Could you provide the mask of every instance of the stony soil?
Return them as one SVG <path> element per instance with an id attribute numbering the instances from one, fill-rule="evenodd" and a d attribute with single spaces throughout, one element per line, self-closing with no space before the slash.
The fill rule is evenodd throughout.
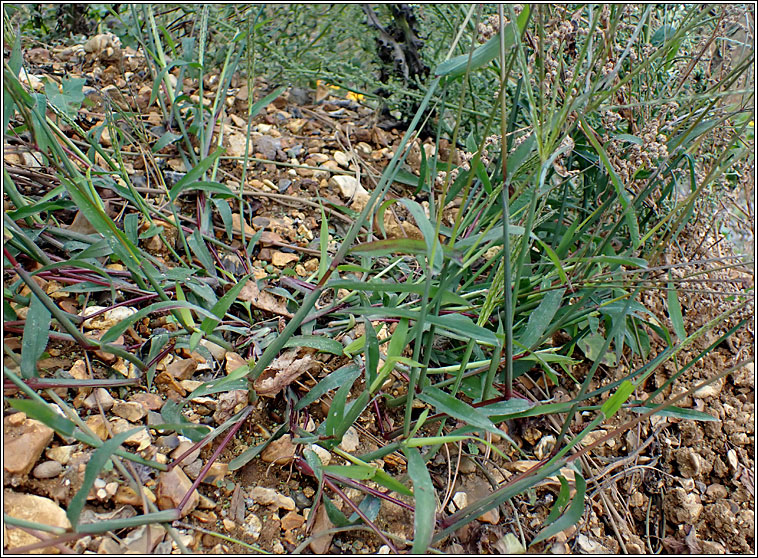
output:
<path id="1" fill-rule="evenodd" d="M 582 458 L 589 482 L 587 509 L 579 524 L 528 550 L 539 553 L 749 553 L 754 551 L 754 370 L 752 363 L 679 403 L 683 407 L 707 412 L 717 420 L 708 422 L 653 417 Z M 348 181 L 333 180 L 351 168 L 363 172 L 362 184 L 371 189 L 398 144 L 402 131 L 384 128 L 372 111 L 327 89 L 314 92 L 290 90 L 256 119 L 254 173 L 249 186 L 256 191 L 257 218 L 244 226 L 267 233 L 255 272 L 289 269 L 296 278 L 312 271 L 321 214 L 314 197 L 360 209 L 362 191 Z M 286 415 L 282 396 L 258 399 L 247 422 L 217 458 L 218 463 L 190 501 L 189 514 L 172 526 L 178 538 L 190 551 L 206 553 L 254 553 L 234 540 L 274 553 L 288 553 L 305 546 L 309 551 L 339 553 L 385 553 L 383 541 L 364 527 L 314 539 L 313 535 L 332 525 L 322 510 L 310 518 L 319 484 L 296 468 L 291 458 L 295 448 L 280 442 L 277 451 L 231 472 L 225 465 L 248 448 L 270 437 Z M 170 462 L 191 447 L 187 440 L 149 428 L 163 421 L 157 411 L 200 384 L 230 371 L 251 355 L 178 352 L 160 366 L 153 391 L 131 387 L 102 391 L 55 390 L 102 440 L 132 427 L 145 426 L 126 441 L 127 448 L 159 462 Z M 60 436 L 5 404 L 3 425 L 5 514 L 28 513 L 31 520 L 67 526 L 64 510 L 82 484 L 92 448 Z M 507 432 L 530 459 L 519 456 L 503 439 L 494 443 L 514 461 L 501 460 L 482 446 L 450 447 L 439 453 L 432 463 L 433 480 L 446 513 L 482 497 L 545 454 L 557 423 L 525 419 L 506 424 Z M 513 538 L 528 543 L 542 527 L 561 485 L 549 478 L 533 490 L 459 530 L 438 548 L 446 552 L 500 553 L 512 550 Z M 688 334 L 734 304 L 726 296 L 755 287 L 753 274 L 736 268 L 707 272 L 682 300 Z M 145 496 L 164 508 L 175 506 L 219 446 L 220 437 L 166 475 L 133 465 L 130 470 L 146 486 Z M 112 535 L 87 536 L 65 544 L 76 553 L 177 552 L 177 543 L 160 527 L 127 529 Z M 734 335 L 700 360 L 664 392 L 665 397 L 680 393 L 735 363 L 754 357 L 753 318 Z M 101 474 L 88 498 L 83 517 L 95 521 L 136 515 L 143 510 L 144 500 L 127 486 L 118 469 Z M 74 345 L 52 341 L 40 368 L 47 377 L 62 369 L 75 377 L 106 377 L 106 361 L 93 359 L 90 368 Z M 684 231 L 678 248 L 664 255 L 667 264 L 730 256 L 729 248 L 696 224 Z M 649 394 L 743 317 L 752 317 L 752 305 L 735 314 L 661 367 L 644 388 Z M 85 74 L 101 66 L 98 89 L 127 87 L 122 69 L 136 76 L 145 62 L 126 50 L 117 60 L 84 58 Z M 193 400 L 188 418 L 216 427 L 247 401 L 232 393 Z M 402 551 L 413 534 L 413 515 L 401 504 L 383 503 L 376 523 Z M 228 148 L 240 149 L 248 93 L 240 81 L 230 102 Z M 568 397 L 576 387 L 546 385 L 543 377 L 521 376 L 518 390 L 537 399 Z M 72 69 L 76 54 L 37 48 L 25 55 L 32 68 Z M 376 449 L 380 440 L 376 424 L 362 421 L 344 449 L 359 454 Z M 257 295 L 250 301 L 268 316 L 260 324 L 277 328 L 287 317 L 281 300 L 269 294 L 269 300 Z M 301 392 L 344 362 L 318 360 L 299 385 Z M 139 112 L 150 122 L 158 112 L 148 104 L 150 87 L 131 79 Z M 641 297 L 662 323 L 668 323 L 664 291 L 651 289 Z M 640 363 L 623 362 L 613 369 L 600 369 L 597 387 L 622 377 Z M 162 322 L 153 319 L 128 332 L 127 342 L 145 340 Z M 32 535 L 7 528 L 4 543 L 8 549 L 37 541 Z M 406 464 L 398 453 L 383 458 L 384 469 L 399 477 Z M 401 211 L 384 223 L 401 234 L 413 233 Z M 240 164 L 228 161 L 221 170 L 230 187 L 240 178 Z M 32 164 L 20 153 L 4 158 L 12 173 Z M 335 237 L 344 232 L 345 222 L 326 206 Z M 9 330 L 3 337 L 8 348 L 20 348 L 20 334 Z M 612 430 L 635 416 L 622 410 L 606 428 Z M 146 172 L 139 157 L 128 160 L 136 180 Z M 409 158 L 410 170 L 418 170 L 421 146 L 417 143 Z M 181 162 L 167 154 L 167 167 L 182 173 Z M 315 419 L 329 407 L 326 400 L 314 407 Z M 103 114 L 93 107 L 87 116 L 95 124 Z M 311 168 L 283 167 L 294 158 Z M 651 350 L 651 357 L 666 346 L 659 338 Z M 333 499 L 347 516 L 352 512 L 337 498 Z M 346 495 L 355 499 L 361 493 L 348 487 Z M 19 186 L 32 188 L 34 181 L 19 180 Z M 395 184 L 395 195 L 405 192 L 403 184 Z M 160 244 L 144 247 L 159 255 Z M 703 270 L 706 265 L 692 265 L 686 271 Z M 153 196 L 146 182 L 141 191 Z"/>

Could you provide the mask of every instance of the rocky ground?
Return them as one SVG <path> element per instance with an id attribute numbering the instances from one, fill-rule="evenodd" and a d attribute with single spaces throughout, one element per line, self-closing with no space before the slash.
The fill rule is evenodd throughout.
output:
<path id="1" fill-rule="evenodd" d="M 580 523 L 529 549 L 532 553 L 749 553 L 754 551 L 754 367 L 750 364 L 678 404 L 708 413 L 717 420 L 704 422 L 657 416 L 604 445 L 582 460 L 589 479 L 586 511 Z M 402 136 L 363 104 L 323 85 L 313 92 L 290 88 L 254 120 L 250 188 L 259 211 L 250 224 L 235 215 L 235 229 L 250 235 L 263 230 L 254 272 L 260 278 L 276 275 L 304 278 L 317 268 L 321 197 L 334 237 L 340 237 L 351 220 L 328 204 L 360 208 Z M 316 535 L 334 527 L 322 506 L 311 515 L 319 484 L 293 466 L 296 448 L 286 435 L 240 469 L 229 470 L 229 463 L 250 447 L 270 437 L 286 415 L 282 397 L 259 399 L 246 423 L 217 458 L 169 534 L 163 526 L 139 527 L 62 542 L 57 550 L 106 553 L 171 553 L 182 547 L 201 553 L 289 553 L 303 549 L 318 553 L 388 553 L 389 547 L 367 528 L 357 527 Z M 167 401 L 179 400 L 204 382 L 233 371 L 252 355 L 232 353 L 207 343 L 204 350 L 171 352 L 159 364 L 152 392 L 143 385 L 106 389 L 54 389 L 55 395 L 74 411 L 82 429 L 105 440 L 134 428 L 124 446 L 162 464 L 184 456 L 179 465 L 164 473 L 130 463 L 126 468 L 142 485 L 143 495 L 132 490 L 117 467 L 106 468 L 95 481 L 82 515 L 84 523 L 139 515 L 148 499 L 164 510 L 176 507 L 224 438 L 186 455 L 193 446 L 189 439 L 152 428 L 165 421 L 159 413 Z M 81 485 L 94 450 L 9 407 L 5 401 L 3 422 L 4 514 L 67 528 L 66 510 Z M 522 419 L 503 427 L 531 458 L 523 460 L 502 440 L 495 443 L 514 460 L 506 461 L 475 445 L 445 448 L 431 464 L 441 508 L 451 512 L 490 493 L 494 487 L 526 469 L 548 451 L 556 432 L 551 422 Z M 162 125 L 156 106 L 149 104 L 151 87 L 144 79 L 144 61 L 136 53 L 35 48 L 24 55 L 35 76 L 78 68 L 98 86 L 84 89 L 96 104 L 82 112 L 92 127 L 102 122 L 103 97 L 130 99 L 148 127 Z M 551 477 L 530 492 L 467 525 L 439 547 L 443 552 L 499 553 L 515 551 L 541 529 L 561 485 Z M 730 307 L 729 296 L 755 286 L 753 274 L 738 267 L 716 270 L 725 261 L 676 267 L 675 273 L 706 271 L 682 300 L 688 334 Z M 42 377 L 60 373 L 78 379 L 107 377 L 109 367 L 130 375 L 126 363 L 107 354 L 88 359 L 75 345 L 52 339 L 39 366 Z M 663 395 L 681 393 L 717 372 L 754 355 L 753 320 L 684 373 Z M 665 257 L 667 265 L 732 256 L 713 231 L 693 223 Z M 220 425 L 247 403 L 246 392 L 234 391 L 193 398 L 186 418 L 214 427 Z M 242 81 L 234 83 L 225 121 L 227 156 L 244 156 L 248 90 Z M 752 305 L 734 314 L 655 373 L 644 389 L 650 393 L 737 322 L 753 313 Z M 54 180 L 32 158 L 6 144 L 5 166 L 20 188 L 30 191 Z M 400 499 L 397 504 L 384 502 L 376 522 L 400 551 L 413 536 L 413 517 Z M 255 290 L 244 298 L 266 315 L 260 327 L 280 327 L 290 315 L 279 293 Z M 362 423 L 341 442 L 342 450 L 359 455 L 379 447 L 377 425 Z M 564 397 L 574 386 L 546 385 L 541 377 L 521 376 L 519 390 L 539 400 Z M 143 159 L 137 153 L 126 161 L 135 185 L 158 206 L 162 193 L 149 183 Z M 338 358 L 309 357 L 302 390 L 345 363 Z M 4 529 L 6 551 L 39 542 L 30 529 Z M 124 334 L 126 344 L 143 343 L 161 323 L 160 318 L 139 323 Z M 79 313 L 78 302 L 53 281 L 41 280 L 41 286 L 67 310 Z M 652 289 L 643 294 L 642 302 L 666 324 L 665 292 Z M 414 227 L 400 214 L 388 212 L 385 223 L 391 235 L 414 235 Z M 238 189 L 243 161 L 230 159 L 222 164 L 222 182 Z M 621 362 L 615 369 L 603 369 L 595 388 L 624 376 L 636 363 Z M 104 313 L 84 326 L 90 331 L 105 330 L 120 319 L 119 313 Z M 159 153 L 168 174 L 187 172 L 168 148 Z M 401 455 L 390 454 L 382 460 L 386 470 L 398 476 L 406 469 Z M 11 350 L 21 349 L 19 329 L 5 327 L 4 344 Z M 418 171 L 423 144 L 417 141 L 409 158 L 409 171 Z M 163 244 L 146 240 L 143 247 L 160 257 Z M 622 411 L 606 428 L 610 429 L 634 417 Z M 76 230 L 75 214 L 58 216 Z M 659 339 L 651 351 L 651 357 L 666 346 Z M 394 195 L 405 194 L 407 185 L 397 183 Z M 326 398 L 314 412 L 326 412 Z M 348 487 L 348 497 L 361 494 Z M 6 382 L 6 397 L 14 394 Z"/>

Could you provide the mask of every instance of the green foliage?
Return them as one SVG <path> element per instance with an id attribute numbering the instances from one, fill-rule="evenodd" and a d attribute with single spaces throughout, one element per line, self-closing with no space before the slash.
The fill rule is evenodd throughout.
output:
<path id="1" fill-rule="evenodd" d="M 26 310 L 21 356 L 8 350 L 26 380 L 32 380 L 53 328 L 67 340 L 125 358 L 152 380 L 157 359 L 171 342 L 194 351 L 204 338 L 227 349 L 250 347 L 255 358 L 223 378 L 205 383 L 181 401 L 164 404 L 162 428 L 207 441 L 248 418 L 245 410 L 214 431 L 189 422 L 182 409 L 193 397 L 248 388 L 286 348 L 313 348 L 341 363 L 303 394 L 292 385 L 283 392 L 288 416 L 269 439 L 236 456 L 229 468 L 238 469 L 287 431 L 301 444 L 318 444 L 349 462 L 325 467 L 309 448 L 303 454 L 320 486 L 319 498 L 334 524 L 347 526 L 377 518 L 380 497 L 370 492 L 351 518 L 337 510 L 322 483 L 374 483 L 415 499 L 413 552 L 421 552 L 486 511 L 526 492 L 582 455 L 569 453 L 591 432 L 625 409 L 692 420 L 712 420 L 709 414 L 674 406 L 675 398 L 658 407 L 632 395 L 659 366 L 726 320 L 728 311 L 694 332 L 684 320 L 679 282 L 658 279 L 664 248 L 674 245 L 706 192 L 751 156 L 752 90 L 726 95 L 749 64 L 702 90 L 692 84 L 686 54 L 716 27 L 715 18 L 699 6 L 565 6 L 503 7 L 504 31 L 478 38 L 477 23 L 494 24 L 493 7 L 425 5 L 417 8 L 423 61 L 435 74 L 422 84 L 384 74 L 375 53 L 378 27 L 358 24 L 366 16 L 359 5 L 180 6 L 158 14 L 151 6 L 132 6 L 112 19 L 145 53 L 154 79 L 151 96 L 173 130 L 149 136 L 139 118 L 115 107 L 100 129 L 86 134 L 75 122 L 83 102 L 83 82 L 73 77 L 34 93 L 24 85 L 20 33 L 4 72 L 4 134 L 28 134 L 62 186 L 45 199 L 28 199 L 9 181 L 4 262 L 20 279 L 6 287 L 5 303 L 13 320 Z M 250 274 L 237 281 L 219 265 L 218 249 L 232 250 L 233 214 L 249 215 L 250 201 L 223 180 L 222 116 L 234 76 L 248 86 L 248 124 L 291 83 L 315 87 L 318 79 L 408 109 L 404 134 L 363 209 L 350 215 L 351 224 L 331 252 L 329 235 L 337 230 L 320 203 L 319 267 L 311 278 L 278 286 L 294 314 L 282 329 L 255 322 L 250 304 L 237 304 Z M 439 516 L 428 462 L 444 443 L 480 440 L 479 433 L 505 437 L 498 425 L 506 420 L 541 419 L 547 415 L 564 416 L 554 453 L 529 472 L 455 514 Z M 68 266 L 90 273 L 88 282 L 70 288 L 77 292 L 140 297 L 138 310 L 93 341 L 80 333 L 81 318 L 62 311 L 33 277 Z M 104 444 L 56 413 L 9 369 L 5 374 L 27 397 L 9 403 L 66 435 L 97 447 L 68 515 L 76 525 L 90 484 L 109 460 L 142 459 L 119 448 L 124 434 Z M 121 157 L 126 145 L 154 160 L 164 148 L 175 148 L 187 171 L 169 186 L 159 177 L 169 208 L 159 211 L 133 183 Z M 403 427 L 384 435 L 391 443 L 359 458 L 337 447 L 345 435 L 368 411 L 399 414 Z M 548 524 L 530 543 L 542 541 L 582 519 L 587 485 L 576 471 L 574 498 L 564 477 Z M 540 372 L 571 394 L 568 401 L 529 403 L 513 395 L 518 376 Z M 168 312 L 172 330 L 154 335 L 137 355 L 113 344 L 127 329 L 157 312 Z M 447 140 L 455 157 L 423 149 L 418 177 L 404 163 L 418 135 Z M 27 17 L 42 38 L 52 34 L 44 7 L 7 7 L 7 28 Z M 416 238 L 386 238 L 382 218 L 387 210 L 402 211 L 420 232 Z M 87 235 L 60 228 L 55 211 L 76 207 L 97 232 Z M 399 449 L 406 456 L 408 477 L 393 477 L 369 462 Z M 640 292 L 657 293 L 663 289 L 671 330 L 640 302 Z M 297 423 L 320 398 L 330 404 L 312 433 Z M 105 208 L 104 188 L 126 201 L 128 214 L 118 223 Z M 188 81 L 197 80 L 201 99 L 206 77 L 219 78 L 209 106 L 189 95 Z M 41 229 L 72 257 L 55 263 L 40 238 Z M 169 254 L 164 261 L 143 250 L 140 240 L 158 237 Z M 623 359 L 629 375 L 611 383 L 597 381 Z M 170 221 L 189 224 L 174 246 L 165 236 Z M 255 99 L 256 71 L 278 86 Z M 244 238 L 238 248 L 248 262 L 260 235 Z M 391 377 L 408 383 L 392 397 L 384 390 Z M 108 274 L 99 258 L 124 265 L 124 274 Z M 652 337 L 664 339 L 669 347 L 650 359 Z M 181 220 L 182 199 L 192 199 L 196 214 Z M 112 528 L 174 517 L 155 513 Z M 61 130 L 65 126 L 89 142 L 84 149 Z M 91 6 L 82 18 L 108 17 L 102 7 Z M 573 422 L 579 409 L 593 416 L 578 429 Z M 107 126 L 113 145 L 106 150 L 98 139 Z M 381 7 L 377 17 L 389 28 L 392 11 Z M 589 371 L 574 365 L 582 358 L 592 362 Z M 720 146 L 716 153 L 703 152 L 703 144 Z M 688 361 L 677 375 L 702 358 L 702 354 Z M 221 222 L 226 237 L 212 231 Z M 364 332 L 348 333 L 358 323 Z"/>

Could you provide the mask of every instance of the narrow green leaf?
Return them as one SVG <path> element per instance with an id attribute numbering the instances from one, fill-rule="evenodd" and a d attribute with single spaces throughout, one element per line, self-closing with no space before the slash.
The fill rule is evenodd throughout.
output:
<path id="1" fill-rule="evenodd" d="M 368 390 L 364 390 L 357 398 L 345 405 L 344 417 L 341 423 L 338 424 L 334 435 L 339 442 L 346 432 L 363 412 L 368 405 L 370 400 L 370 393 Z"/>
<path id="2" fill-rule="evenodd" d="M 367 385 L 371 386 L 377 377 L 379 358 L 379 344 L 376 332 L 368 318 L 364 316 L 365 332 L 365 336 L 366 342 L 364 351 L 365 355 L 364 359 Z"/>
<path id="3" fill-rule="evenodd" d="M 487 416 L 506 415 L 518 414 L 534 408 L 534 404 L 527 400 L 515 397 L 508 400 L 496 402 L 479 408 L 480 411 L 484 412 Z"/>
<path id="4" fill-rule="evenodd" d="M 16 409 L 23 412 L 28 416 L 41 422 L 59 434 L 65 437 L 72 437 L 76 428 L 75 424 L 71 421 L 55 412 L 46 404 L 26 399 L 7 399 L 8 403 Z"/>
<path id="5" fill-rule="evenodd" d="M 138 270 L 140 250 L 118 228 L 97 202 L 93 200 L 84 192 L 88 191 L 86 180 L 80 176 L 73 181 L 64 178 L 60 181 L 65 187 L 71 198 L 86 218 L 98 232 L 107 238 L 114 252 L 129 269 L 137 275 L 142 276 Z M 98 200 L 101 204 L 103 200 Z"/>
<path id="6" fill-rule="evenodd" d="M 166 131 L 156 142 L 155 142 L 151 149 L 152 153 L 156 153 L 168 145 L 183 137 L 181 135 Z"/>
<path id="7" fill-rule="evenodd" d="M 221 183 L 213 181 L 196 181 L 185 185 L 180 192 L 178 190 L 176 195 L 183 194 L 193 190 L 198 190 L 213 194 L 213 193 L 220 194 L 224 197 L 233 197 L 234 195 L 232 191 L 225 185 Z M 170 190 L 169 195 L 173 192 L 178 184 L 178 183 Z"/>
<path id="8" fill-rule="evenodd" d="M 553 249 L 538 237 L 535 238 L 547 255 L 553 264 L 555 269 L 559 276 L 562 283 L 567 283 L 568 279 L 566 274 L 563 268 L 563 264 L 560 260 L 558 256 Z"/>
<path id="9" fill-rule="evenodd" d="M 164 424 L 173 424 L 175 430 L 188 438 L 194 442 L 200 441 L 207 433 L 210 429 L 208 426 L 206 431 L 199 430 L 196 424 L 192 423 L 185 417 L 181 411 L 182 405 L 181 403 L 170 400 L 163 405 L 160 412 L 161 416 L 165 422 Z"/>
<path id="10" fill-rule="evenodd" d="M 352 383 L 346 383 L 338 389 L 333 398 L 331 406 L 330 405 L 325 423 L 325 430 L 326 436 L 335 437 L 327 443 L 331 445 L 336 445 L 341 439 L 337 434 L 340 428 L 340 423 L 343 422 L 345 405 L 346 399 L 352 387 Z"/>
<path id="11" fill-rule="evenodd" d="M 206 317 L 201 324 L 200 329 L 207 334 L 212 333 L 218 324 L 223 318 L 228 309 L 234 302 L 251 275 L 244 276 L 230 289 L 223 296 L 214 306 L 211 311 L 215 318 Z"/>
<path id="12" fill-rule="evenodd" d="M 303 450 L 303 455 L 307 463 L 312 469 L 317 480 L 320 485 L 323 481 L 323 465 L 317 453 L 308 447 Z"/>
<path id="13" fill-rule="evenodd" d="M 21 33 L 15 33 L 14 42 L 10 57 L 9 58 L 8 67 L 11 71 L 14 77 L 18 77 L 23 63 L 23 60 L 21 44 Z"/>
<path id="14" fill-rule="evenodd" d="M 190 236 L 185 237 L 193 253 L 201 263 L 204 270 L 210 275 L 216 277 L 216 271 L 213 259 L 198 229 L 195 229 Z"/>
<path id="15" fill-rule="evenodd" d="M 604 403 L 601 408 L 601 411 L 607 419 L 616 414 L 616 413 L 626 401 L 636 388 L 636 385 L 626 379 L 618 388 L 616 392 L 608 399 Z"/>
<path id="16" fill-rule="evenodd" d="M 326 473 L 339 475 L 356 480 L 365 480 L 372 479 L 375 475 L 377 468 L 374 466 L 368 464 L 362 465 L 354 465 L 329 465 L 324 467 L 323 470 Z"/>
<path id="17" fill-rule="evenodd" d="M 278 97 L 282 92 L 286 90 L 286 86 L 281 86 L 268 95 L 256 102 L 252 105 L 249 111 L 249 118 L 252 119 L 266 106 Z"/>
<path id="18" fill-rule="evenodd" d="M 354 363 L 346 366 L 342 367 L 328 375 L 315 386 L 309 390 L 307 394 L 295 405 L 294 410 L 297 411 L 302 409 L 309 405 L 323 395 L 330 391 L 346 384 L 352 384 L 360 374 L 360 369 Z"/>
<path id="19" fill-rule="evenodd" d="M 707 413 L 692 409 L 682 408 L 674 406 L 669 406 L 655 413 L 657 416 L 670 417 L 679 419 L 705 421 L 710 422 L 719 421 L 720 419 Z M 639 414 L 645 413 L 659 405 L 653 403 L 649 403 L 643 406 L 636 406 L 630 409 Z"/>
<path id="20" fill-rule="evenodd" d="M 413 217 L 418 227 L 422 232 L 426 246 L 426 252 L 427 258 L 431 258 L 432 253 L 435 252 L 434 261 L 429 261 L 430 266 L 436 271 L 440 270 L 442 266 L 443 256 L 443 250 L 440 242 L 435 233 L 435 226 L 426 215 L 422 206 L 417 202 L 402 197 L 399 201 L 406 207 Z"/>
<path id="21" fill-rule="evenodd" d="M 687 335 L 682 315 L 680 303 L 678 298 L 678 294 L 674 284 L 669 281 L 668 286 L 667 295 L 668 313 L 672 323 L 675 332 L 680 341 L 686 340 Z M 669 271 L 669 279 L 671 275 Z"/>
<path id="22" fill-rule="evenodd" d="M 521 336 L 520 343 L 525 347 L 532 348 L 543 334 L 552 321 L 561 304 L 565 289 L 547 291 L 542 300 L 536 309 L 530 313 L 527 325 Z"/>
<path id="23" fill-rule="evenodd" d="M 549 526 L 558 518 L 563 509 L 569 501 L 570 497 L 570 488 L 568 482 L 563 475 L 557 475 L 561 485 L 558 497 L 556 499 L 555 503 L 548 516 L 542 523 Z"/>
<path id="24" fill-rule="evenodd" d="M 415 195 L 421 192 L 427 182 L 428 178 L 428 163 L 426 154 L 426 150 L 423 148 L 420 150 L 421 154 L 421 160 L 418 179 L 417 179 Z M 428 192 L 428 186 L 427 189 Z"/>
<path id="25" fill-rule="evenodd" d="M 37 362 L 47 346 L 51 323 L 51 313 L 38 297 L 32 295 L 26 319 L 22 341 L 21 366 L 21 373 L 24 378 L 31 378 L 37 376 Z"/>
<path id="26" fill-rule="evenodd" d="M 321 352 L 325 352 L 337 355 L 343 355 L 343 347 L 341 343 L 335 340 L 320 336 L 312 335 L 303 335 L 301 336 L 294 336 L 287 341 L 284 346 L 285 348 L 294 347 L 307 347 L 316 349 Z"/>
<path id="27" fill-rule="evenodd" d="M 369 494 L 365 496 L 358 506 L 362 513 L 371 521 L 375 521 L 381 508 L 382 500 L 375 496 Z M 357 524 L 358 522 L 362 522 L 362 518 L 354 511 L 348 519 L 351 524 Z"/>
<path id="28" fill-rule="evenodd" d="M 435 445 L 439 445 L 447 443 L 455 443 L 471 439 L 473 435 L 446 435 L 444 436 L 428 436 L 420 438 L 410 438 L 403 443 L 408 447 L 419 447 Z"/>
<path id="29" fill-rule="evenodd" d="M 577 472 L 575 474 L 576 494 L 564 514 L 553 523 L 542 530 L 530 544 L 530 546 L 548 538 L 578 523 L 583 515 L 585 507 L 584 502 L 586 490 L 586 482 L 582 475 Z"/>
<path id="30" fill-rule="evenodd" d="M 228 201 L 218 196 L 211 198 L 212 202 L 216 208 L 222 220 L 227 237 L 231 242 L 233 239 L 233 227 L 234 223 L 231 208 Z"/>
<path id="31" fill-rule="evenodd" d="M 48 201 L 28 205 L 15 210 L 7 211 L 5 213 L 7 217 L 15 221 L 26 218 L 41 212 L 58 210 L 59 209 L 70 209 L 76 207 L 69 202 L 63 201 Z"/>
<path id="32" fill-rule="evenodd" d="M 417 186 L 419 178 L 409 170 L 403 167 L 399 167 L 396 172 L 393 176 L 393 181 L 409 186 Z"/>
<path id="33" fill-rule="evenodd" d="M 102 533 L 110 531 L 115 531 L 145 525 L 153 525 L 159 523 L 167 523 L 179 519 L 177 509 L 171 509 L 137 516 L 128 518 L 113 520 L 98 521 L 94 523 L 80 524 L 76 529 L 78 533 Z"/>
<path id="34" fill-rule="evenodd" d="M 638 249 L 640 245 L 640 237 L 639 226 L 632 202 L 626 190 L 614 168 L 606 152 L 598 140 L 595 131 L 591 129 L 582 116 L 578 114 L 578 118 L 582 125 L 583 131 L 602 161 L 613 184 L 619 201 L 622 205 L 632 241 L 635 249 Z"/>
<path id="35" fill-rule="evenodd" d="M 105 442 L 92 453 L 86 467 L 82 486 L 70 502 L 67 509 L 66 514 L 72 525 L 76 526 L 90 490 L 99 473 L 113 454 L 127 438 L 145 427 L 141 426 L 126 431 L 116 435 L 111 439 Z"/>
<path id="36" fill-rule="evenodd" d="M 393 334 L 392 335 L 387 350 L 387 360 L 393 357 L 400 357 L 405 349 L 407 342 L 407 337 L 409 322 L 407 319 L 401 319 L 398 323 Z"/>
<path id="37" fill-rule="evenodd" d="M 381 469 L 378 469 L 375 474 L 373 480 L 377 483 L 399 494 L 402 494 L 408 496 L 413 496 L 413 492 L 393 477 Z"/>
<path id="38" fill-rule="evenodd" d="M 408 474 L 413 484 L 414 500 L 414 540 L 412 550 L 413 554 L 422 554 L 426 553 L 431 542 L 435 526 L 436 504 L 434 487 L 425 463 L 418 449 L 404 446 L 403 451 L 408 461 Z"/>
<path id="39" fill-rule="evenodd" d="M 185 322 L 187 324 L 194 327 L 194 321 L 192 317 L 192 314 L 187 307 L 183 307 L 178 310 Z M 178 280 L 175 284 L 176 299 L 181 302 L 186 302 L 186 298 L 180 286 Z"/>
<path id="40" fill-rule="evenodd" d="M 390 255 L 399 253 L 406 254 L 426 254 L 427 248 L 425 241 L 419 239 L 407 238 L 400 238 L 396 239 L 386 239 L 357 244 L 348 251 L 353 254 L 376 256 Z"/>
<path id="41" fill-rule="evenodd" d="M 497 346 L 498 340 L 494 333 L 487 329 L 476 325 L 470 318 L 456 313 L 451 313 L 439 316 L 427 315 L 426 324 L 433 324 L 451 333 L 456 333 L 467 339 L 473 339 L 479 343 L 491 346 Z M 349 310 L 351 314 L 384 317 L 399 317 L 417 320 L 420 316 L 420 312 L 400 308 L 354 307 Z M 437 333 L 445 334 L 444 330 Z M 343 313 L 343 311 L 337 311 L 334 313 Z"/>
<path id="42" fill-rule="evenodd" d="M 628 256 L 620 256 L 599 255 L 588 259 L 587 261 L 593 261 L 622 265 L 634 268 L 647 269 L 648 264 L 646 259 Z"/>
<path id="43" fill-rule="evenodd" d="M 404 283 L 368 281 L 335 280 L 328 283 L 329 288 L 377 292 L 403 292 L 414 293 L 420 295 L 424 294 L 425 284 L 416 284 L 408 282 Z M 452 304 L 464 306 L 469 306 L 470 304 L 468 300 L 454 293 L 445 290 L 440 297 L 443 304 Z M 433 298 L 439 290 L 439 287 L 431 286 L 429 295 Z"/>
<path id="44" fill-rule="evenodd" d="M 470 71 L 473 71 L 487 64 L 493 60 L 499 55 L 500 49 L 500 33 L 497 33 L 484 44 L 480 46 L 471 54 Z M 469 54 L 468 53 L 447 60 L 438 65 L 434 73 L 439 76 L 447 76 L 454 78 L 465 74 L 469 63 Z M 507 25 L 505 29 L 505 47 L 506 51 L 510 50 L 519 39 L 518 35 L 514 35 L 514 29 L 512 25 Z M 526 26 L 530 10 L 528 4 L 517 18 L 518 30 L 520 34 Z"/>
<path id="45" fill-rule="evenodd" d="M 198 182 L 206 171 L 211 168 L 215 162 L 225 151 L 223 148 L 220 148 L 213 153 L 209 155 L 186 173 L 171 189 L 169 192 L 169 197 L 173 202 L 179 194 L 187 187 L 193 183 Z"/>
<path id="46" fill-rule="evenodd" d="M 328 239 L 329 235 L 328 228 L 328 222 L 325 211 L 319 197 L 319 206 L 321 214 L 321 219 L 319 243 L 319 247 L 320 255 L 318 273 L 318 280 L 320 281 L 325 274 L 330 264 L 328 252 Z"/>
<path id="47" fill-rule="evenodd" d="M 437 410 L 472 426 L 486 430 L 499 436 L 503 434 L 492 422 L 488 417 L 477 409 L 441 390 L 432 386 L 428 386 L 423 389 L 422 393 L 418 395 L 419 399 L 434 406 Z"/>
<path id="48" fill-rule="evenodd" d="M 337 528 L 346 527 L 352 524 L 344 514 L 332 501 L 326 494 L 322 494 L 322 503 L 326 512 L 330 522 Z"/>
<path id="49" fill-rule="evenodd" d="M 422 412 L 418 419 L 417 419 L 415 424 L 411 430 L 408 436 L 409 439 L 414 437 L 418 431 L 423 425 L 427 419 L 429 414 L 429 408 L 425 408 Z"/>

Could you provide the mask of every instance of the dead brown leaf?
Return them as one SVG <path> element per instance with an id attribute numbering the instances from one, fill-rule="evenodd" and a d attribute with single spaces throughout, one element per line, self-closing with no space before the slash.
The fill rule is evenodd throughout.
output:
<path id="1" fill-rule="evenodd" d="M 316 349 L 302 348 L 295 348 L 287 351 L 274 360 L 268 368 L 255 380 L 253 385 L 258 395 L 272 397 L 287 386 L 304 373 L 317 367 L 318 363 L 312 357 Z"/>
<path id="2" fill-rule="evenodd" d="M 269 293 L 264 290 L 260 290 L 255 280 L 249 280 L 241 290 L 237 298 L 240 300 L 251 302 L 256 308 L 281 315 L 290 318 L 294 315 L 287 310 L 285 301 L 278 297 Z"/>

